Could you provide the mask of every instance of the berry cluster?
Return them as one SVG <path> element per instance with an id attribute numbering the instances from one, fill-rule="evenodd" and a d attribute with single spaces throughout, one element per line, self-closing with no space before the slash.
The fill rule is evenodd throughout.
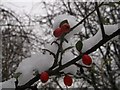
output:
<path id="1" fill-rule="evenodd" d="M 62 22 L 61 23 L 58 28 L 55 29 L 53 33 L 54 36 L 58 38 L 65 34 L 66 32 L 67 34 L 70 30 L 70 25 L 69 24 L 66 20 Z"/>

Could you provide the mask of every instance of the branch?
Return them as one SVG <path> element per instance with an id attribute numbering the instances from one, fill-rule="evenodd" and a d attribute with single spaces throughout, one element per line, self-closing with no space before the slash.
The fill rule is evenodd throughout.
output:
<path id="1" fill-rule="evenodd" d="M 88 54 L 94 51 L 101 46 L 114 37 L 118 35 L 120 35 L 120 27 L 117 31 L 112 34 L 108 36 L 105 36 L 107 37 L 103 39 L 98 43 L 90 49 L 85 52 L 85 53 L 89 53 Z"/>
<path id="2" fill-rule="evenodd" d="M 28 88 L 34 83 L 39 80 L 39 75 L 38 73 L 35 77 L 25 84 L 21 86 L 19 86 L 14 90 L 26 90 L 24 89 Z"/>
<path id="3" fill-rule="evenodd" d="M 98 19 L 100 24 L 102 35 L 102 36 L 104 39 L 107 35 L 105 33 L 104 27 L 102 21 L 101 15 L 99 9 L 99 7 L 96 1 L 95 3 L 95 7 L 98 15 Z"/>
<path id="4" fill-rule="evenodd" d="M 56 79 L 54 80 L 61 90 L 64 90 L 60 85 L 58 81 Z"/>
<path id="5" fill-rule="evenodd" d="M 90 49 L 85 52 L 85 53 L 89 54 L 93 52 L 98 48 L 114 37 L 118 35 L 120 35 L 120 29 L 117 30 L 117 31 L 112 34 L 108 36 L 105 36 L 107 37 L 103 39 L 98 43 Z M 50 76 L 52 75 L 56 75 L 58 73 L 62 70 L 71 65 L 75 63 L 81 59 L 82 55 L 79 55 L 79 56 L 71 60 L 63 65 L 62 65 L 59 67 L 53 70 L 49 71 L 48 72 Z M 21 90 L 23 90 L 33 84 L 37 81 L 39 80 L 39 74 L 37 75 L 32 79 L 24 85 L 18 87 L 21 88 L 23 89 Z M 17 88 L 16 90 L 18 90 Z"/>
<path id="6" fill-rule="evenodd" d="M 73 64 L 80 68 L 81 67 L 90 68 L 92 66 L 85 66 L 77 63 Z"/>
<path id="7" fill-rule="evenodd" d="M 83 23 L 81 22 L 84 22 L 86 18 L 87 18 L 97 9 L 95 9 L 92 11 L 87 15 L 86 16 L 85 18 L 81 20 L 81 21 L 71 28 L 72 31 L 74 29 L 81 24 Z M 103 1 L 98 7 L 98 8 L 103 5 Z"/>
<path id="8" fill-rule="evenodd" d="M 51 51 L 47 49 L 43 49 L 41 50 L 46 51 L 50 53 L 50 55 L 52 55 L 55 59 L 55 54 Z"/>

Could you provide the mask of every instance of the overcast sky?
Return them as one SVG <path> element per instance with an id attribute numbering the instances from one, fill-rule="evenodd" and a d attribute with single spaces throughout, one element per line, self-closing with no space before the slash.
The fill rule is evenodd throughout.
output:
<path id="1" fill-rule="evenodd" d="M 59 0 L 0 0 L 0 3 L 6 7 L 9 8 L 17 13 L 21 14 L 26 13 L 31 15 L 31 14 L 35 15 L 33 14 L 37 14 L 41 12 L 42 11 L 44 13 L 42 8 L 41 7 L 40 2 L 43 1 L 53 3 L 51 2 L 57 1 L 61 1 Z M 87 0 L 87 3 L 89 1 L 95 1 L 93 0 Z M 82 1 L 86 1 L 86 0 L 79 0 Z M 74 0 L 69 0 L 72 1 Z M 64 0 L 66 1 L 68 0 Z M 96 0 L 98 1 L 100 1 L 98 0 Z M 103 0 L 100 0 L 101 1 Z"/>
<path id="2" fill-rule="evenodd" d="M 2 5 L 7 8 L 9 8 L 14 11 L 18 14 L 22 14 L 27 13 L 28 14 L 39 13 L 40 10 L 39 5 L 39 3 L 38 2 L 34 2 L 30 1 L 32 2 L 2 2 Z M 37 6 L 37 4 L 38 4 L 38 5 Z M 39 8 L 39 11 L 38 9 Z"/>
<path id="3" fill-rule="evenodd" d="M 24 15 L 25 13 L 30 15 L 39 14 L 42 12 L 42 14 L 45 14 L 45 11 L 43 11 L 42 4 L 40 4 L 41 1 L 50 2 L 51 3 L 55 1 L 59 1 L 57 0 L 0 0 L 0 4 L 7 8 L 12 9 L 10 10 L 15 11 L 15 13 L 19 14 Z"/>

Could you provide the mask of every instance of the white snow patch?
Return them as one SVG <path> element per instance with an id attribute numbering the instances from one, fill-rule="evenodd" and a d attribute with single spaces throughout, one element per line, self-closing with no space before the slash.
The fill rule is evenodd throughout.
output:
<path id="1" fill-rule="evenodd" d="M 62 64 L 64 64 L 75 58 L 75 56 L 69 51 L 71 50 L 67 51 L 66 51 L 63 56 L 62 59 Z M 70 73 L 75 75 L 77 71 L 77 67 L 74 65 L 72 65 L 68 67 L 61 71 L 64 71 L 66 73 Z"/>
<path id="2" fill-rule="evenodd" d="M 87 39 L 83 41 L 83 45 L 82 52 L 85 52 L 90 49 L 95 45 L 101 40 L 102 40 L 102 34 L 100 29 L 94 36 Z"/>
<path id="3" fill-rule="evenodd" d="M 101 39 L 102 41 L 102 33 L 100 28 L 98 31 L 94 36 L 87 39 L 83 41 L 83 45 L 82 52 L 85 52 L 90 49 L 94 46 L 99 42 L 100 42 Z M 104 25 L 105 34 L 110 35 L 113 33 L 118 30 L 118 24 L 113 24 L 115 25 Z"/>
<path id="4" fill-rule="evenodd" d="M 50 41 L 51 43 L 46 44 L 45 47 L 47 49 L 54 53 L 56 53 L 58 48 L 58 45 L 55 43 L 54 43 L 51 45 L 52 42 L 56 40 L 54 38 Z"/>
<path id="5" fill-rule="evenodd" d="M 113 24 L 115 25 L 104 25 L 105 32 L 107 35 L 111 35 L 113 33 L 118 30 L 118 24 Z"/>
<path id="6" fill-rule="evenodd" d="M 16 79 L 14 78 L 12 78 L 4 82 L 2 82 L 2 88 L 15 88 L 15 83 Z"/>
<path id="7" fill-rule="evenodd" d="M 19 83 L 20 85 L 24 84 L 28 81 L 33 77 L 33 70 L 38 70 L 40 72 L 47 70 L 52 66 L 53 62 L 53 57 L 47 53 L 46 54 L 38 53 L 31 56 L 31 57 L 24 60 L 20 63 L 18 68 L 17 68 L 16 72 L 21 72 L 22 73 L 18 79 L 19 79 Z"/>

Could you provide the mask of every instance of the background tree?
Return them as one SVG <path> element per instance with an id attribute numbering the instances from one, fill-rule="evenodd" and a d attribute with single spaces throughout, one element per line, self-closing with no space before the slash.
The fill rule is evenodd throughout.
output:
<path id="1" fill-rule="evenodd" d="M 31 52 L 30 52 L 32 47 L 32 43 L 31 42 L 35 37 L 32 30 L 26 27 L 30 26 L 25 24 L 25 22 L 23 26 L 22 19 L 16 15 L 13 11 L 6 9 L 3 7 L 1 7 L 0 10 L 0 28 L 2 32 L 2 57 L 3 55 L 2 62 L 2 81 L 4 81 L 8 80 L 8 79 L 13 77 L 15 71 L 19 64 L 22 60 L 23 59 L 30 56 Z"/>

